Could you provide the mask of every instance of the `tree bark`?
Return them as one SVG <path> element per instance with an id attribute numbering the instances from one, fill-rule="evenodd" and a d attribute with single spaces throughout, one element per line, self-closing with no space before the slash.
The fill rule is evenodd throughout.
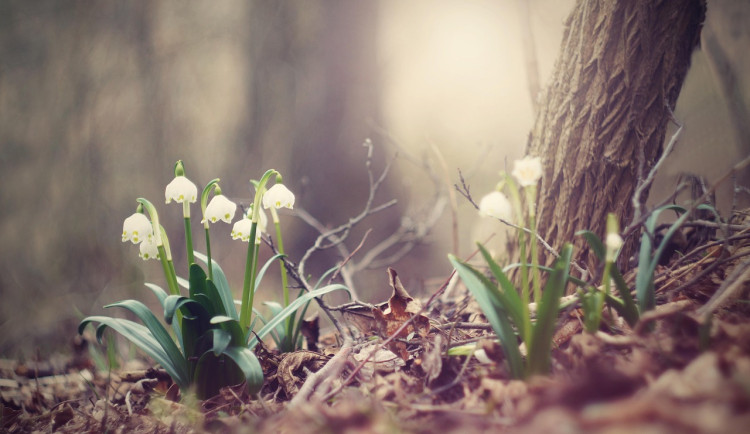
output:
<path id="1" fill-rule="evenodd" d="M 607 212 L 615 212 L 621 224 L 630 222 L 633 212 L 631 201 L 638 179 L 639 161 L 643 161 L 643 177 L 653 167 L 661 152 L 668 124 L 689 66 L 692 52 L 698 43 L 701 26 L 705 15 L 705 2 L 701 0 L 658 1 L 650 0 L 617 1 L 613 0 L 579 0 L 567 21 L 562 44 L 551 82 L 540 98 L 540 109 L 528 142 L 527 153 L 542 157 L 544 172 L 537 202 L 537 225 L 541 236 L 558 250 L 567 241 L 576 241 L 576 261 L 583 265 L 591 261 L 582 239 L 574 236 L 576 231 L 589 228 L 600 236 L 604 235 Z M 633 253 L 633 239 L 627 242 L 621 257 L 626 259 Z M 541 263 L 550 263 L 555 258 L 543 251 Z"/>

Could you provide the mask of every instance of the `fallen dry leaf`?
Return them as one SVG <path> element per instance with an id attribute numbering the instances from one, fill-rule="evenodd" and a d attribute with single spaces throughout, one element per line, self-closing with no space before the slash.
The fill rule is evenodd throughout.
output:
<path id="1" fill-rule="evenodd" d="M 406 322 L 412 320 L 410 324 L 401 331 L 396 337 L 405 338 L 412 333 L 416 333 L 425 338 L 430 330 L 429 318 L 419 313 L 422 308 L 421 303 L 410 296 L 403 286 L 395 270 L 388 268 L 390 284 L 393 289 L 393 294 L 389 300 L 387 308 L 383 311 L 379 309 L 373 309 L 373 314 L 376 320 L 380 337 L 387 338 L 391 336 Z M 404 342 L 393 340 L 389 345 L 390 350 L 401 356 L 405 362 L 409 356 Z"/>

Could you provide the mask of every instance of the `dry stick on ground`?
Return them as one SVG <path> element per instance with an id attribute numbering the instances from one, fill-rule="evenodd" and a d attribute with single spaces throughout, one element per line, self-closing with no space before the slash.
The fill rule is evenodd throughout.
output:
<path id="1" fill-rule="evenodd" d="M 697 314 L 704 324 L 713 312 L 727 302 L 739 291 L 746 288 L 746 284 L 750 279 L 750 260 L 747 260 L 735 268 L 731 274 L 727 277 L 719 288 L 714 294 L 709 301 L 698 309 Z"/>
<path id="2" fill-rule="evenodd" d="M 289 404 L 289 408 L 292 408 L 310 400 L 313 397 L 320 400 L 325 392 L 326 393 L 330 390 L 316 390 L 326 379 L 338 377 L 346 364 L 348 357 L 352 351 L 352 338 L 347 335 L 342 346 L 333 358 L 328 361 L 325 366 L 309 377 Z"/>
<path id="3" fill-rule="evenodd" d="M 445 290 L 456 271 L 453 270 L 443 284 L 427 301 L 422 307 L 399 327 L 386 339 L 381 344 L 381 348 L 386 349 L 388 344 L 398 337 L 414 320 L 415 318 L 420 317 L 441 293 Z M 325 395 L 322 400 L 327 401 L 340 392 L 345 387 L 350 384 L 359 372 L 369 361 L 376 352 L 377 351 L 372 351 L 367 357 L 363 359 L 343 382 L 336 388 Z"/>

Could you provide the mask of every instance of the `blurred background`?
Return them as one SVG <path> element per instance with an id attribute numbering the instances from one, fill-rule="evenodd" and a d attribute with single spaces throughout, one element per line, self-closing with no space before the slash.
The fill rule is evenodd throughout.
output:
<path id="1" fill-rule="evenodd" d="M 381 1 L 191 1 L 74 2 L 5 0 L 0 5 L 0 357 L 15 357 L 66 351 L 81 316 L 103 313 L 102 305 L 125 298 L 152 299 L 143 281 L 162 283 L 158 263 L 139 260 L 135 246 L 119 242 L 123 219 L 135 211 L 135 198 L 146 197 L 156 204 L 170 236 L 178 270 L 185 269 L 180 205 L 163 204 L 164 187 L 172 178 L 174 161 L 183 159 L 188 177 L 201 187 L 217 176 L 227 197 L 246 203 L 251 201 L 249 179 L 258 179 L 267 168 L 277 168 L 297 197 L 297 204 L 329 228 L 340 224 L 361 211 L 368 196 L 365 138 L 374 142 L 372 168 L 377 176 L 391 160 L 395 163 L 374 204 L 398 198 L 397 205 L 364 221 L 346 243 L 351 251 L 371 227 L 363 252 L 397 229 L 403 216 L 425 218 L 438 190 L 445 194 L 463 171 L 477 198 L 494 188 L 498 173 L 522 155 L 533 120 L 526 56 L 535 58 L 542 87 L 551 73 L 572 0 Z M 749 119 L 732 117 L 731 104 L 743 106 L 750 95 L 749 8 L 745 1 L 717 0 L 709 3 L 707 24 L 714 52 L 724 53 L 724 70 L 698 50 L 679 103 L 677 117 L 687 128 L 651 194 L 658 199 L 673 189 L 680 172 L 693 172 L 715 180 L 750 150 L 740 131 Z M 430 234 L 408 256 L 394 264 L 407 288 L 417 295 L 427 290 L 429 279 L 446 277 L 450 270 L 445 255 L 454 248 L 451 214 L 446 210 Z M 246 246 L 229 239 L 230 226 L 220 223 L 212 231 L 212 251 L 235 287 L 241 286 Z M 469 253 L 472 243 L 498 229 L 494 222 L 480 220 L 471 206 L 458 197 L 458 253 Z M 286 249 L 297 261 L 318 235 L 311 227 L 288 215 L 284 217 Z M 389 294 L 384 265 L 356 278 L 358 294 L 366 301 L 384 301 Z M 308 270 L 315 275 L 336 264 L 335 251 L 316 254 Z M 199 206 L 193 206 L 195 237 L 200 250 Z M 278 299 L 270 277 L 263 297 Z M 729 188 L 719 197 L 725 207 L 732 201 Z M 726 85 L 727 67 L 735 79 L 728 91 Z M 426 163 L 442 181 L 432 182 Z"/>

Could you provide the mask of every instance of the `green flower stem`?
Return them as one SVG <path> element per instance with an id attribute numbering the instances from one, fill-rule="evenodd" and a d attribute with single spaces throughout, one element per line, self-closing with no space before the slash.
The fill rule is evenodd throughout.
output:
<path id="1" fill-rule="evenodd" d="M 205 213 L 208 201 L 208 197 L 212 188 L 217 185 L 221 178 L 215 178 L 208 183 L 204 188 L 201 194 L 201 198 L 200 202 L 202 214 L 205 218 Z M 204 225 L 206 240 L 206 250 L 208 273 L 208 279 L 213 280 L 212 262 L 210 246 L 209 225 L 208 221 L 204 221 Z M 189 251 L 192 252 L 192 244 Z"/>
<path id="2" fill-rule="evenodd" d="M 208 270 L 208 279 L 213 281 L 213 272 L 211 255 L 210 240 L 210 235 L 209 226 L 207 222 L 204 226 L 205 231 L 206 247 L 207 264 Z"/>
<path id="3" fill-rule="evenodd" d="M 193 244 L 191 228 L 191 221 L 189 215 L 184 218 L 185 233 L 187 257 L 188 267 L 195 263 L 194 253 L 193 248 Z"/>
<path id="4" fill-rule="evenodd" d="M 523 229 L 519 229 L 518 234 L 520 251 L 521 273 L 521 281 L 522 315 L 524 323 L 525 336 L 521 336 L 528 349 L 531 345 L 531 317 L 529 308 L 530 298 L 526 245 L 526 234 Z M 506 173 L 506 181 L 513 205 L 517 213 L 517 221 L 522 223 L 524 220 L 523 209 L 518 188 L 513 178 Z"/>
<path id="5" fill-rule="evenodd" d="M 541 287 L 537 248 L 538 243 L 536 237 L 536 220 L 535 216 L 536 194 L 536 186 L 529 186 L 525 188 L 526 201 L 528 206 L 529 226 L 531 231 L 530 238 L 530 250 L 532 262 L 532 273 L 533 287 L 534 301 L 538 303 L 541 299 Z"/>
<path id="6" fill-rule="evenodd" d="M 277 211 L 275 208 L 271 207 L 270 209 L 276 232 L 277 240 L 277 248 L 279 253 L 283 255 L 285 254 L 280 223 Z M 290 302 L 287 271 L 283 261 L 280 261 L 280 269 L 284 303 L 284 307 L 288 306 Z M 290 351 L 294 350 L 294 342 L 289 340 L 293 339 L 294 320 L 294 316 L 292 315 L 287 318 L 286 323 L 287 331 L 285 335 L 290 345 Z"/>
<path id="7" fill-rule="evenodd" d="M 240 316 L 240 325 L 245 332 L 249 331 L 250 319 L 254 294 L 254 282 L 255 278 L 254 274 L 256 250 L 255 249 L 256 245 L 254 241 L 257 228 L 257 222 L 253 221 L 251 226 L 250 237 L 248 241 L 248 250 L 246 260 L 246 266 L 243 287 L 243 292 Z"/>
<path id="8" fill-rule="evenodd" d="M 248 251 L 246 263 L 245 277 L 243 287 L 243 296 L 241 308 L 240 324 L 244 331 L 249 332 L 250 320 L 252 309 L 254 294 L 257 263 L 257 247 L 255 242 L 257 227 L 260 217 L 260 209 L 262 196 L 265 191 L 265 186 L 272 175 L 279 174 L 275 169 L 269 169 L 263 175 L 257 185 L 253 205 L 252 222 L 250 236 L 248 242 Z"/>

